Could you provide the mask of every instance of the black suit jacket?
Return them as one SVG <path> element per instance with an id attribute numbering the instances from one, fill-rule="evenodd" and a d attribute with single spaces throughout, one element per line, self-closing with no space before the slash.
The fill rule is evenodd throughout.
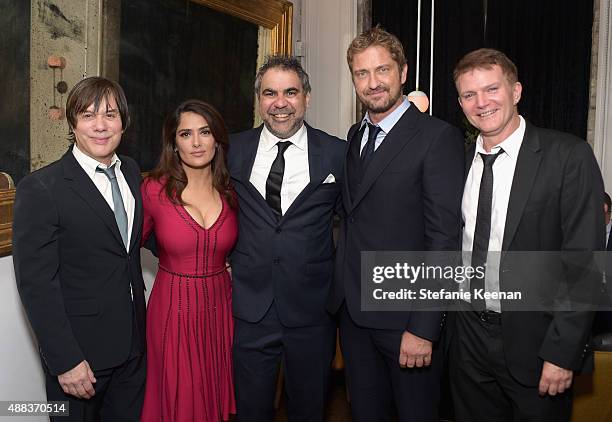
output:
<path id="1" fill-rule="evenodd" d="M 535 127 L 527 122 L 525 133 L 517 161 L 509 200 L 502 247 L 502 251 L 596 251 L 605 249 L 605 234 L 602 208 L 603 182 L 591 148 L 585 141 L 568 134 Z M 518 381 L 528 385 L 538 385 L 543 361 L 549 361 L 563 368 L 577 370 L 581 368 L 588 353 L 588 343 L 594 312 L 555 312 L 545 308 L 531 312 L 503 312 L 517 305 L 512 301 L 502 301 L 502 334 L 507 364 L 511 373 Z M 531 265 L 511 253 L 502 254 L 500 268 L 500 291 L 515 291 L 519 282 L 523 287 L 550 290 L 551 300 L 562 285 L 570 289 L 581 281 L 582 274 L 572 272 L 572 266 L 563 260 L 561 255 L 552 256 L 545 266 Z M 586 283 L 578 288 L 585 301 L 593 300 L 599 289 L 600 275 L 594 285 Z M 466 155 L 466 164 L 468 171 L 476 151 L 473 144 Z M 574 252 L 568 258 L 575 261 L 576 256 Z M 534 268 L 544 269 L 535 274 Z"/>
<path id="2" fill-rule="evenodd" d="M 371 328 L 407 330 L 420 337 L 436 341 L 439 335 L 442 313 L 436 312 L 361 312 L 360 265 L 360 251 L 457 251 L 460 247 L 460 209 L 464 164 L 464 152 L 463 139 L 458 129 L 442 121 L 419 112 L 412 104 L 385 138 L 375 153 L 363 177 L 360 188 L 352 199 L 346 175 L 343 187 L 342 198 L 346 214 L 341 223 L 335 270 L 335 280 L 329 303 L 329 310 L 335 313 L 344 301 L 352 318 L 358 325 Z M 359 122 L 348 131 L 349 144 L 360 143 Z"/>
<path id="3" fill-rule="evenodd" d="M 59 375 L 74 367 L 86 359 L 94 370 L 116 367 L 128 359 L 132 338 L 140 339 L 140 348 L 144 351 L 145 315 L 144 286 L 140 263 L 140 246 L 142 222 L 142 203 L 139 189 L 140 175 L 137 164 L 130 158 L 121 156 L 121 169 L 136 201 L 133 229 L 128 254 L 124 246 L 112 211 L 96 187 L 69 150 L 61 159 L 25 177 L 18 186 L 15 201 L 13 231 L 13 258 L 18 289 L 25 309 L 37 338 L 44 363 L 52 375 Z M 138 333 L 133 333 L 133 314 L 137 319 Z M 130 284 L 133 289 L 133 302 L 130 296 Z"/>
<path id="4" fill-rule="evenodd" d="M 235 317 L 251 322 L 258 322 L 265 314 L 274 300 L 281 322 L 287 326 L 304 326 L 328 323 L 329 317 L 324 308 L 332 278 L 334 249 L 332 234 L 333 217 L 343 179 L 343 162 L 346 142 L 306 125 L 308 141 L 308 157 L 310 172 L 310 181 L 279 221 L 262 196 L 249 181 L 263 126 L 231 136 L 228 163 L 233 182 L 239 201 L 239 237 L 231 258 L 233 286 L 233 311 Z M 335 177 L 335 183 L 322 183 L 331 174 Z"/>

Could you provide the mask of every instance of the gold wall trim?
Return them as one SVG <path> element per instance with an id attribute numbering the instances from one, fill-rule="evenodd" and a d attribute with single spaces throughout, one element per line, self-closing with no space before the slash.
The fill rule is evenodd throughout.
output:
<path id="1" fill-rule="evenodd" d="M 191 0 L 192 2 L 201 4 L 224 13 L 237 17 L 272 30 L 272 54 L 285 54 L 290 55 L 292 52 L 292 32 L 293 4 L 286 0 Z"/>
<path id="2" fill-rule="evenodd" d="M 0 256 L 10 255 L 12 248 L 12 231 L 13 209 L 15 194 L 15 189 L 9 189 L 0 191 Z"/>

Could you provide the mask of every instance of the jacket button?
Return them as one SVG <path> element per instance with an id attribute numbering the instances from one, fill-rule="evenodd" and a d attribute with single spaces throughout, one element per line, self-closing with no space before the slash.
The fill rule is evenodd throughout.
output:
<path id="1" fill-rule="evenodd" d="M 349 220 L 350 223 L 354 223 L 354 218 L 352 217 L 350 217 Z"/>
<path id="2" fill-rule="evenodd" d="M 279 264 L 280 262 L 280 258 L 274 258 L 273 263 L 275 264 Z"/>
<path id="3" fill-rule="evenodd" d="M 277 233 L 281 233 L 282 231 L 282 229 L 280 228 L 276 228 L 275 232 Z"/>

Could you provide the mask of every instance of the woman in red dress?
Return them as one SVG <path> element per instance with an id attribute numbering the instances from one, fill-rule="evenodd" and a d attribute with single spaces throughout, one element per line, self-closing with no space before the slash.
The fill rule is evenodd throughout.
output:
<path id="1" fill-rule="evenodd" d="M 196 99 L 183 102 L 167 119 L 163 128 L 161 157 L 158 165 L 141 187 L 144 206 L 143 242 L 154 232 L 159 259 L 159 267 L 147 308 L 147 377 L 142 422 L 216 422 L 228 419 L 235 410 L 231 357 L 233 330 L 231 307 L 231 282 L 226 263 L 227 256 L 235 244 L 237 233 L 236 205 L 225 161 L 228 145 L 227 131 L 221 115 L 210 105 Z"/>

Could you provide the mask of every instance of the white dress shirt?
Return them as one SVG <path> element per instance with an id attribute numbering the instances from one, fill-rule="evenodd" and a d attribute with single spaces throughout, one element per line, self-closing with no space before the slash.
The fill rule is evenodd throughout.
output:
<path id="1" fill-rule="evenodd" d="M 249 180 L 262 196 L 265 200 L 266 194 L 266 182 L 272 165 L 277 155 L 278 151 L 277 142 L 291 141 L 292 145 L 288 147 L 284 154 L 285 162 L 285 168 L 280 193 L 282 214 L 284 215 L 294 201 L 301 192 L 308 184 L 310 180 L 308 153 L 307 131 L 304 124 L 294 135 L 287 139 L 280 139 L 273 135 L 264 125 L 261 133 L 257 151 L 253 166 Z"/>
<path id="2" fill-rule="evenodd" d="M 88 156 L 79 150 L 75 142 L 72 151 L 75 158 L 79 164 L 92 181 L 114 213 L 114 204 L 112 196 L 112 189 L 110 181 L 104 173 L 97 172 L 95 169 L 99 167 L 104 169 L 109 167 Z M 111 165 L 115 164 L 115 172 L 127 216 L 128 224 L 128 246 L 130 241 L 133 226 L 135 205 L 135 200 L 121 170 L 121 162 L 116 154 L 112 158 Z"/>
<path id="3" fill-rule="evenodd" d="M 518 156 L 525 132 L 525 120 L 519 116 L 520 120 L 519 127 L 507 138 L 488 153 L 484 150 L 482 138 L 480 134 L 476 141 L 476 152 L 466 180 L 462 201 L 461 211 L 464 224 L 462 240 L 462 251 L 472 251 L 477 212 L 480 184 L 484 168 L 483 161 L 479 153 L 488 154 L 496 154 L 501 147 L 503 151 L 493 164 L 493 185 L 491 219 L 491 229 L 488 248 L 489 253 L 487 259 L 485 277 L 485 291 L 492 292 L 499 292 L 499 267 L 506 220 L 510 194 L 513 179 Z M 492 300 L 486 299 L 486 309 L 501 312 L 500 300 Z M 463 265 L 471 265 L 468 261 Z"/>
<path id="4" fill-rule="evenodd" d="M 410 103 L 404 95 L 404 99 L 396 109 L 377 124 L 381 129 L 376 138 L 374 149 L 376 151 L 384 139 L 410 106 Z M 369 134 L 369 128 L 367 127 L 367 123 L 373 124 L 370 119 L 368 111 L 361 122 L 360 129 L 365 125 L 366 125 L 361 141 L 360 154 L 367 143 Z"/>

